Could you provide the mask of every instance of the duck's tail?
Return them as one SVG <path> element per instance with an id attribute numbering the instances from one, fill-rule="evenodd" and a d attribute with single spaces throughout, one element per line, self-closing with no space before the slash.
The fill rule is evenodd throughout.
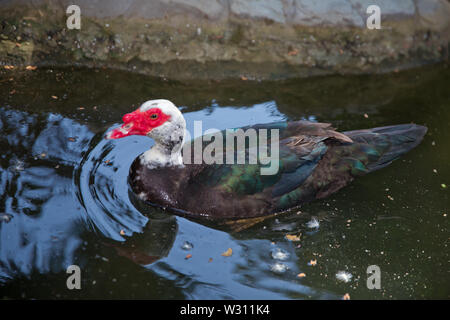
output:
<path id="1" fill-rule="evenodd" d="M 414 124 L 402 124 L 400 125 L 396 125 L 369 129 L 344 132 L 344 134 L 351 138 L 354 142 L 358 143 L 367 144 L 373 148 L 379 155 L 372 157 L 373 161 L 370 161 L 367 165 L 367 169 L 371 172 L 382 168 L 386 166 L 403 154 L 416 147 L 422 140 L 427 131 L 427 127 Z"/>

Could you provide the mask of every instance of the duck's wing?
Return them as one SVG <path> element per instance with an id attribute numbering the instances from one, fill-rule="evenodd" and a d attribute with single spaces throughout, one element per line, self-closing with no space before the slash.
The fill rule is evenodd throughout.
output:
<path id="1" fill-rule="evenodd" d="M 327 141 L 332 140 L 336 143 L 351 143 L 351 139 L 344 135 L 335 131 L 329 124 L 304 121 L 288 122 L 282 122 L 239 128 L 246 132 L 253 130 L 257 133 L 257 145 L 259 149 L 260 133 L 267 134 L 267 148 L 273 152 L 273 142 L 279 149 L 279 155 L 272 157 L 267 164 L 267 158 L 261 157 L 260 150 L 257 156 L 257 163 L 249 163 L 253 144 L 246 139 L 244 151 L 235 145 L 233 149 L 227 147 L 222 157 L 222 164 L 192 165 L 192 174 L 184 186 L 179 203 L 189 212 L 198 212 L 202 215 L 229 218 L 252 217 L 270 214 L 280 211 L 281 207 L 278 203 L 281 197 L 299 188 L 312 173 L 328 149 Z M 232 158 L 236 161 L 239 154 L 245 153 L 245 164 L 227 164 L 226 159 L 232 152 Z M 230 137 L 230 133 L 235 133 L 238 129 L 221 131 L 224 147 Z M 300 204 L 302 200 L 300 196 L 296 201 Z M 209 145 L 203 140 L 203 147 Z M 210 144 L 213 139 L 206 139 Z M 217 139 L 222 137 L 217 135 Z"/>

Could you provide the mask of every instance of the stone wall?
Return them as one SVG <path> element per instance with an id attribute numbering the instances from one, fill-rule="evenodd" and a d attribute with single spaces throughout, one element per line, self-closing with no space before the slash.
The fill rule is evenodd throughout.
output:
<path id="1" fill-rule="evenodd" d="M 450 2 L 444 0 L 201 0 L 0 0 L 0 63 L 7 65 L 80 65 L 118 68 L 176 79 L 203 78 L 216 79 L 238 77 L 268 79 L 339 73 L 385 72 L 448 59 L 450 27 Z M 66 26 L 66 8 L 71 4 L 77 4 L 81 9 L 81 30 L 68 30 Z M 366 29 L 367 6 L 375 4 L 381 8 L 381 30 Z"/>

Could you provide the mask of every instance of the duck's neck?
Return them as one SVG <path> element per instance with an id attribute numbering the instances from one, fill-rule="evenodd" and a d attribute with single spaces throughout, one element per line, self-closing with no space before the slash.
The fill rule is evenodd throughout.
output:
<path id="1" fill-rule="evenodd" d="M 184 143 L 186 123 L 181 113 L 177 108 L 168 113 L 171 117 L 169 121 L 160 126 L 153 129 L 148 133 L 148 137 L 152 138 L 155 142 L 151 149 L 142 154 L 140 158 L 142 164 L 150 168 L 151 169 L 160 167 L 177 166 L 183 166 L 182 156 L 181 151 Z"/>
<path id="2" fill-rule="evenodd" d="M 183 145 L 184 137 L 182 137 L 175 141 L 171 140 L 163 143 L 156 141 L 152 148 L 145 152 L 140 156 L 141 163 L 151 169 L 160 167 L 177 166 L 183 166 L 182 156 L 181 151 Z"/>

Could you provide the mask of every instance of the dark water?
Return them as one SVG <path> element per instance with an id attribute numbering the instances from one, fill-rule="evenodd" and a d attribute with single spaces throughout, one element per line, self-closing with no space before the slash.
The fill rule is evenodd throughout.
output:
<path id="1" fill-rule="evenodd" d="M 381 76 L 328 77 L 268 83 L 244 81 L 179 83 L 116 71 L 98 70 L 46 69 L 23 72 L 0 70 L 0 298 L 137 298 L 341 299 L 346 292 L 354 299 L 450 298 L 449 249 L 450 132 L 450 70 L 444 64 L 417 70 Z M 203 120 L 203 129 L 235 127 L 280 120 L 306 119 L 333 123 L 340 131 L 411 122 L 427 125 L 430 131 L 420 146 L 387 168 L 364 177 L 326 200 L 315 202 L 276 218 L 272 218 L 238 233 L 223 225 L 203 224 L 153 209 L 136 209 L 131 202 L 126 178 L 131 161 L 153 144 L 149 138 L 135 137 L 113 141 L 103 140 L 104 133 L 118 122 L 123 114 L 135 109 L 142 101 L 166 97 L 182 108 L 190 130 L 194 120 Z M 72 264 L 79 265 L 82 271 L 81 290 L 68 290 L 66 268 Z M 369 290 L 366 285 L 368 265 L 378 265 L 381 270 L 381 290 Z M 334 275 L 339 271 L 348 271 L 354 276 L 349 283 L 339 282 Z M 288 253 L 287 260 L 279 261 L 271 256 L 279 249 Z M 309 229 L 306 224 L 315 216 L 321 224 L 318 229 Z M 284 238 L 286 234 L 302 234 L 300 242 L 290 242 Z M 277 273 L 271 270 L 277 261 L 287 267 L 285 272 Z M 230 257 L 220 255 L 229 248 L 234 251 Z M 188 251 L 182 248 L 186 241 L 193 245 Z M 313 259 L 317 260 L 315 267 L 307 264 Z"/>

